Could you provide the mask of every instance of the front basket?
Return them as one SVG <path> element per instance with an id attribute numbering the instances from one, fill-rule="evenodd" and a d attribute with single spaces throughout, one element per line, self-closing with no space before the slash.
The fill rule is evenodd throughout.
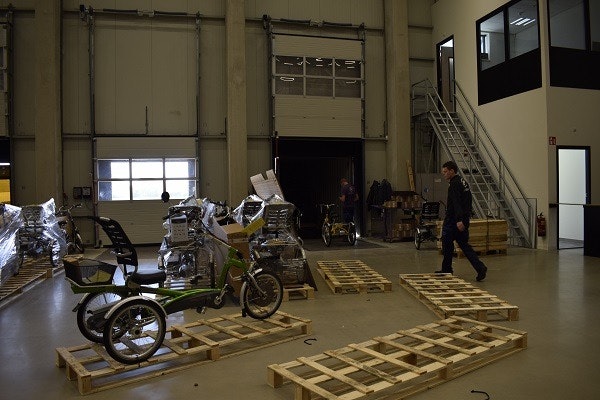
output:
<path id="1" fill-rule="evenodd" d="M 75 283 L 81 286 L 108 285 L 112 283 L 114 273 L 117 267 L 114 265 L 91 259 L 81 259 L 70 261 L 66 259 L 64 261 L 64 265 L 66 277 Z"/>

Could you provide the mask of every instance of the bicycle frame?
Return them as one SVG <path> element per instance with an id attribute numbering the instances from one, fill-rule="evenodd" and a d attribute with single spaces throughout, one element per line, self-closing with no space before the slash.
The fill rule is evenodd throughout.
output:
<path id="1" fill-rule="evenodd" d="M 176 312 L 195 307 L 194 302 L 200 303 L 199 298 L 215 294 L 219 294 L 219 301 L 222 301 L 223 296 L 230 286 L 226 281 L 229 272 L 231 268 L 238 268 L 242 270 L 242 274 L 239 279 L 243 280 L 248 279 L 248 274 L 250 270 L 243 259 L 236 258 L 238 251 L 221 240 L 215 237 L 216 240 L 228 247 L 228 255 L 216 282 L 216 287 L 212 288 L 172 289 L 161 287 L 160 282 L 158 287 L 140 284 L 133 282 L 131 278 L 132 274 L 128 274 L 125 267 L 122 271 L 125 278 L 125 285 L 119 285 L 112 284 L 108 285 L 84 286 L 79 285 L 67 277 L 66 279 L 70 282 L 72 291 L 76 294 L 87 293 L 91 294 L 104 293 L 114 293 L 126 297 L 151 294 L 157 296 L 156 300 L 164 310 L 166 315 Z M 82 299 L 78 305 L 82 303 L 84 299 Z"/>

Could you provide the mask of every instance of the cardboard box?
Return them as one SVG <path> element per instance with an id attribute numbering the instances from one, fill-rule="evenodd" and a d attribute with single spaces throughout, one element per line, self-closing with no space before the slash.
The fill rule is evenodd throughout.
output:
<path id="1" fill-rule="evenodd" d="M 235 223 L 221 226 L 213 217 L 213 232 L 217 237 L 236 249 L 241 252 L 245 260 L 250 260 L 250 252 L 248 240 L 248 236 L 243 226 L 238 223 Z M 232 279 L 229 283 L 234 287 L 236 297 L 240 297 L 241 281 Z M 230 278 L 234 278 L 241 275 L 241 270 L 232 268 L 229 272 Z"/>

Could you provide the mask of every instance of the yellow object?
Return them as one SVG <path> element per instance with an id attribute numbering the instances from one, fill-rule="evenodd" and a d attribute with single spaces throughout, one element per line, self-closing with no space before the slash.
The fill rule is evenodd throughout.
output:
<path id="1" fill-rule="evenodd" d="M 258 218 L 246 226 L 243 230 L 247 235 L 249 235 L 253 233 L 265 225 L 265 222 L 263 218 Z"/>
<path id="2" fill-rule="evenodd" d="M 10 203 L 10 180 L 6 179 L 2 179 L 1 181 L 0 179 L 0 203 Z"/>

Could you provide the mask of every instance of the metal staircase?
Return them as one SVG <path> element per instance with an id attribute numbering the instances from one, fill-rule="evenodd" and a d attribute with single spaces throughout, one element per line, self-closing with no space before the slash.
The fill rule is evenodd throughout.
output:
<path id="1" fill-rule="evenodd" d="M 442 100 L 429 80 L 425 80 L 412 85 L 412 114 L 425 116 L 433 128 L 439 142 L 447 154 L 459 166 L 459 172 L 469 183 L 473 197 L 474 214 L 478 218 L 497 218 L 507 220 L 509 227 L 509 239 L 511 244 L 526 247 L 534 247 L 534 222 L 536 214 L 534 202 L 527 198 L 473 108 L 468 101 L 459 85 L 455 81 L 455 92 L 454 96 L 456 111 L 451 113 L 444 106 Z"/>

